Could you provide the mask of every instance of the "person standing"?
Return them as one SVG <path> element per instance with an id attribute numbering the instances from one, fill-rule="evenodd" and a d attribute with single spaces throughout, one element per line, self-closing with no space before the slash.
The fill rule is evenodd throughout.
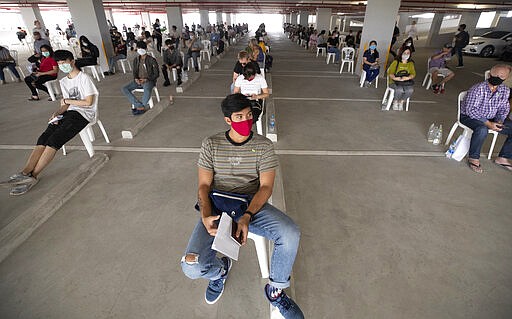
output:
<path id="1" fill-rule="evenodd" d="M 282 316 L 287 319 L 299 319 L 305 318 L 299 306 L 283 290 L 289 287 L 292 268 L 296 257 L 300 239 L 300 230 L 293 220 L 284 213 L 267 202 L 272 194 L 276 170 L 279 164 L 272 142 L 265 137 L 252 132 L 253 120 L 250 100 L 242 94 L 233 94 L 228 96 L 220 103 L 225 123 L 230 126 L 228 131 L 218 133 L 203 140 L 198 162 L 198 207 L 200 217 L 191 235 L 184 255 L 181 260 L 181 266 L 185 275 L 192 279 L 206 278 L 209 282 L 204 298 L 207 304 L 215 304 L 222 296 L 232 263 L 231 259 L 227 257 L 219 258 L 211 246 L 217 231 L 217 224 L 222 208 L 212 204 L 210 197 L 211 191 L 229 192 L 232 196 L 240 196 L 249 198 L 248 207 L 236 212 L 233 221 L 236 226 L 236 236 L 243 246 L 246 242 L 249 231 L 274 241 L 274 247 L 270 267 L 270 282 L 264 287 L 264 294 L 271 304 L 277 308 Z"/>
<path id="2" fill-rule="evenodd" d="M 161 30 L 160 23 L 159 19 L 156 19 L 154 24 L 153 25 L 153 37 L 156 41 L 156 49 L 159 53 L 161 52 L 162 44 L 162 35 Z"/>
<path id="3" fill-rule="evenodd" d="M 452 52 L 452 56 L 455 52 L 456 53 L 458 58 L 458 64 L 455 68 L 462 68 L 464 67 L 463 62 L 463 57 L 462 50 L 465 46 L 469 44 L 469 35 L 467 31 L 465 31 L 466 27 L 466 24 L 461 24 L 458 29 L 458 33 L 455 35 L 454 40 L 454 46 Z"/>
<path id="4" fill-rule="evenodd" d="M 417 25 L 416 27 L 417 22 L 416 21 L 412 21 L 412 23 L 409 29 L 408 33 L 408 37 L 414 39 L 418 40 L 419 39 L 418 34 Z"/>

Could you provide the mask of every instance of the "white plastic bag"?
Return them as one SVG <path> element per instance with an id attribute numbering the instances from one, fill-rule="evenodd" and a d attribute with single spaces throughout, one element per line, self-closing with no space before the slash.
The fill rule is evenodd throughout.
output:
<path id="1" fill-rule="evenodd" d="M 452 155 L 451 158 L 455 160 L 460 161 L 465 157 L 468 152 L 470 147 L 470 143 L 472 135 L 472 131 L 465 130 L 464 133 L 459 136 L 456 141 L 455 144 L 454 150 Z"/>

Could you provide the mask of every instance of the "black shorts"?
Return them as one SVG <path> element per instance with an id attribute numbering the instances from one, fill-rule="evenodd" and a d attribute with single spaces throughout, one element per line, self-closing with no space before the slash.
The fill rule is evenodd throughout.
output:
<path id="1" fill-rule="evenodd" d="M 89 121 L 82 116 L 79 112 L 75 111 L 67 111 L 62 114 L 63 118 L 59 120 L 58 124 L 48 124 L 47 128 L 41 135 L 38 139 L 36 145 L 48 146 L 58 150 L 65 144 L 75 136 L 83 129 L 89 124 Z"/>

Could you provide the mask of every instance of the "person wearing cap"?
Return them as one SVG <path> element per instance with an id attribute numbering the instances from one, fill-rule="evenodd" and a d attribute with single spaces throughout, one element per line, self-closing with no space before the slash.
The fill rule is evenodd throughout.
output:
<path id="1" fill-rule="evenodd" d="M 445 84 L 449 81 L 455 76 L 454 72 L 446 67 L 446 61 L 451 59 L 451 54 L 452 46 L 449 42 L 443 46 L 443 48 L 437 51 L 430 57 L 429 68 L 429 72 L 432 77 L 432 86 L 433 92 L 437 94 L 445 92 Z"/>

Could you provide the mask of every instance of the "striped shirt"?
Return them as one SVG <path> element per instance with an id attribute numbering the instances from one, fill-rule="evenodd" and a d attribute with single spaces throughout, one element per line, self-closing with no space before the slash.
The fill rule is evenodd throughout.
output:
<path id="1" fill-rule="evenodd" d="M 243 143 L 235 143 L 229 138 L 228 131 L 216 134 L 203 140 L 198 162 L 198 167 L 214 172 L 213 183 L 213 189 L 241 194 L 255 195 L 259 188 L 259 176 L 260 172 L 270 171 L 278 167 L 278 159 L 274 151 L 273 145 L 271 141 L 263 136 L 252 133 L 248 140 Z"/>
<path id="2" fill-rule="evenodd" d="M 503 122 L 510 110 L 510 105 L 508 100 L 510 92 L 510 89 L 504 85 L 499 85 L 497 89 L 494 93 L 491 90 L 487 81 L 484 81 L 474 85 L 470 88 L 461 104 L 461 113 L 466 115 L 473 119 L 476 119 L 485 122 L 488 120 L 495 119 L 496 121 Z"/>

